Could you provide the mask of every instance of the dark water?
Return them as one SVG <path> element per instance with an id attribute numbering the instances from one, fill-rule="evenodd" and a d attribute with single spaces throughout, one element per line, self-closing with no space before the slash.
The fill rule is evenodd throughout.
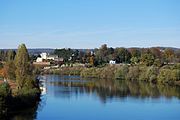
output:
<path id="1" fill-rule="evenodd" d="M 12 119 L 19 120 L 37 119 L 38 120 L 101 120 L 157 120 L 180 120 L 180 88 L 176 87 L 161 85 L 157 85 L 149 84 L 141 82 L 123 81 L 103 80 L 86 80 L 82 79 L 77 76 L 63 76 L 50 75 L 41 77 L 45 80 L 46 95 L 45 93 L 42 97 L 42 100 L 36 108 L 28 111 L 26 110 L 16 115 L 12 116 Z"/>

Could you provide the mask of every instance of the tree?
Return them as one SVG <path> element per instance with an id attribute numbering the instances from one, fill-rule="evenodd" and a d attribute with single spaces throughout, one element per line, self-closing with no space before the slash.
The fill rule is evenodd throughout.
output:
<path id="1" fill-rule="evenodd" d="M 164 58 L 166 63 L 168 64 L 169 62 L 173 62 L 174 55 L 174 51 L 171 49 L 168 48 L 164 50 Z"/>
<path id="2" fill-rule="evenodd" d="M 116 48 L 115 51 L 116 57 L 116 61 L 122 63 L 129 63 L 131 58 L 131 54 L 130 53 L 127 49 L 123 48 Z"/>
<path id="3" fill-rule="evenodd" d="M 29 58 L 29 55 L 26 47 L 25 44 L 21 44 L 18 48 L 17 54 L 15 58 L 16 74 L 16 80 L 18 89 L 22 89 L 24 87 L 32 87 L 32 83 L 34 82 L 29 82 L 29 81 L 33 80 L 29 77 L 32 76 L 32 72 Z"/>
<path id="4" fill-rule="evenodd" d="M 63 58 L 65 62 L 69 62 L 68 61 L 70 58 L 70 56 L 71 58 L 74 53 L 74 51 L 73 50 L 69 48 L 68 49 L 62 48 L 64 49 L 55 49 L 54 54 L 59 56 L 59 57 Z"/>
<path id="5" fill-rule="evenodd" d="M 14 63 L 14 59 L 16 54 L 16 52 L 12 50 L 8 50 L 7 55 L 7 60 L 4 67 L 7 69 L 7 79 L 11 80 L 15 80 L 16 79 L 15 72 L 16 68 Z"/>
<path id="6" fill-rule="evenodd" d="M 150 50 L 152 54 L 155 58 L 160 59 L 162 58 L 162 53 L 159 48 L 155 47 L 151 48 L 150 49 Z"/>
<path id="7" fill-rule="evenodd" d="M 15 57 L 16 53 L 16 52 L 12 50 L 8 50 L 7 55 L 7 61 L 13 61 Z"/>
<path id="8" fill-rule="evenodd" d="M 7 71 L 7 79 L 10 80 L 15 80 L 16 78 L 15 72 L 16 68 L 15 63 L 14 65 L 14 61 L 7 61 L 5 65 L 4 66 L 4 67 Z"/>
<path id="9" fill-rule="evenodd" d="M 1 76 L 5 79 L 7 79 L 7 70 L 4 66 L 1 70 L 0 68 L 0 76 Z"/>
<path id="10" fill-rule="evenodd" d="M 90 56 L 89 62 L 93 67 L 94 65 L 94 56 Z"/>
<path id="11" fill-rule="evenodd" d="M 95 50 L 96 62 L 97 60 L 99 64 L 107 63 L 109 61 L 108 54 L 108 48 L 106 44 L 103 44 L 100 48 Z"/>
<path id="12" fill-rule="evenodd" d="M 132 57 L 140 58 L 141 54 L 140 50 L 137 48 L 130 48 L 128 49 L 130 52 Z"/>
<path id="13" fill-rule="evenodd" d="M 131 63 L 132 64 L 137 64 L 139 61 L 137 57 L 133 57 L 130 59 Z"/>
<path id="14" fill-rule="evenodd" d="M 153 55 L 149 53 L 149 55 L 147 52 L 145 55 L 144 53 L 141 57 L 141 62 L 147 66 L 149 66 L 153 65 L 154 61 L 154 56 Z"/>

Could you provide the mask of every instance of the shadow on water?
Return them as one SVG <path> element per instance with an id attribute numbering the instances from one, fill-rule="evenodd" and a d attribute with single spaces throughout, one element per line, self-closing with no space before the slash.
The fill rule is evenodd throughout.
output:
<path id="1" fill-rule="evenodd" d="M 158 99 L 162 97 L 165 97 L 166 99 L 170 99 L 174 97 L 178 98 L 179 100 L 180 96 L 180 87 L 158 84 L 151 84 L 146 82 L 138 81 L 117 80 L 94 79 L 87 79 L 85 80 L 81 78 L 77 79 L 77 77 L 73 78 L 74 77 L 65 77 L 58 80 L 52 80 L 52 78 L 49 82 L 50 86 L 54 86 L 49 89 L 53 89 L 53 91 L 49 90 L 54 94 L 55 97 L 62 97 L 62 98 L 66 97 L 70 97 L 74 95 L 78 96 L 80 94 L 92 94 L 92 93 L 99 97 L 102 102 L 105 103 L 109 100 L 116 98 L 117 99 L 124 99 L 128 97 L 130 97 L 138 99 L 147 99 L 149 98 L 154 99 Z"/>
<path id="2" fill-rule="evenodd" d="M 38 106 L 39 105 L 34 106 L 33 108 L 27 109 L 20 111 L 9 111 L 9 112 L 4 114 L 0 114 L 0 120 L 24 120 L 26 117 L 26 120 L 32 120 L 36 118 L 37 114 L 37 111 L 36 113 Z"/>
<path id="3" fill-rule="evenodd" d="M 146 100 L 149 99 L 158 99 L 163 97 L 167 99 L 170 99 L 175 98 L 180 99 L 180 88 L 175 86 L 162 85 L 158 84 L 156 85 L 138 81 L 115 80 L 95 79 L 87 79 L 81 78 L 78 76 L 65 76 L 47 75 L 49 76 L 45 76 L 45 86 L 47 90 L 47 94 L 48 94 L 56 98 L 66 99 L 70 99 L 75 96 L 77 97 L 83 95 L 92 95 L 92 94 L 98 98 L 104 104 L 112 100 L 112 99 L 123 100 L 129 97 L 136 99 Z M 42 111 L 43 107 L 47 105 L 46 100 L 43 100 L 43 95 L 41 98 L 42 100 L 32 108 L 21 111 L 12 112 L 5 115 L 0 115 L 0 119 L 4 120 L 8 119 L 17 120 L 25 120 L 23 119 L 29 120 L 36 119 L 39 111 Z"/>

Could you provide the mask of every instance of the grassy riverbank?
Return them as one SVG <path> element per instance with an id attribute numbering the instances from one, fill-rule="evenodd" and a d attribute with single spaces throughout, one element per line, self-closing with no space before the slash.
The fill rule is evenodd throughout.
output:
<path id="1" fill-rule="evenodd" d="M 103 67 L 93 67 L 89 68 L 83 67 L 69 67 L 57 69 L 52 69 L 44 71 L 44 74 L 50 74 L 69 75 L 79 75 L 82 77 L 91 78 L 110 79 L 132 80 L 137 81 L 144 81 L 154 83 L 167 83 L 171 85 L 180 85 L 179 83 L 180 81 L 180 64 L 169 65 L 165 65 L 161 67 L 154 66 L 136 65 L 128 65 L 124 64 L 122 65 L 107 65 Z"/>

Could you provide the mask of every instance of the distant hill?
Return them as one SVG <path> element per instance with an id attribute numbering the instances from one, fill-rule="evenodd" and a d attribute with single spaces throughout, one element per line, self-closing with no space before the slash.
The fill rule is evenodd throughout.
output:
<path id="1" fill-rule="evenodd" d="M 43 52 L 49 53 L 53 53 L 54 51 L 54 49 L 46 48 L 37 48 L 33 49 L 28 49 L 29 54 L 39 54 Z M 10 49 L 0 49 L 1 50 L 5 51 L 10 50 Z M 17 49 L 11 49 L 13 50 L 17 51 Z"/>
<path id="2" fill-rule="evenodd" d="M 32 54 L 36 55 L 41 53 L 44 52 L 52 54 L 53 53 L 55 49 L 47 48 L 31 48 L 29 49 L 28 50 L 29 54 Z M 162 50 L 165 50 L 167 48 L 173 49 L 175 52 L 179 50 L 180 50 L 180 48 L 168 47 L 149 47 L 152 48 L 158 48 Z M 94 51 L 94 49 L 74 49 L 72 50 L 76 50 L 84 52 L 87 50 Z M 136 47 L 131 47 L 127 49 L 133 48 L 140 49 L 142 48 Z M 0 49 L 1 50 L 5 50 L 3 51 L 11 50 L 9 49 Z M 13 50 L 17 51 L 17 49 L 11 49 Z"/>
<path id="3" fill-rule="evenodd" d="M 39 54 L 44 52 L 49 53 L 53 53 L 55 49 L 43 48 L 39 48 L 41 49 L 38 48 L 36 49 L 28 49 L 29 54 Z"/>
<path id="4" fill-rule="evenodd" d="M 162 50 L 164 50 L 168 48 L 173 50 L 176 51 L 180 50 L 180 48 L 168 47 L 156 47 Z"/>

